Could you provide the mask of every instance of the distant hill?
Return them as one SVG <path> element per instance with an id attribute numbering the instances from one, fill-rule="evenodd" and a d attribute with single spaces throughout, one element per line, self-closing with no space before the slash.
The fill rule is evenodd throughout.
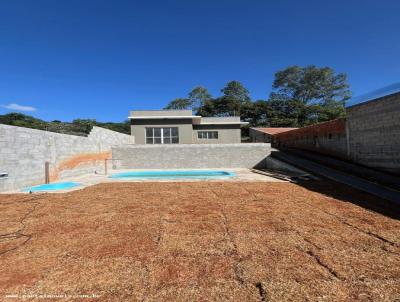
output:
<path id="1" fill-rule="evenodd" d="M 109 129 L 114 131 L 123 133 L 130 134 L 130 124 L 129 120 L 120 123 L 108 122 L 98 122 L 93 119 L 76 119 L 71 122 L 64 122 L 57 120 L 49 122 L 27 115 L 19 113 L 9 113 L 4 115 L 0 115 L 0 124 L 10 125 L 35 129 L 43 130 L 60 133 L 74 135 L 85 136 L 89 134 L 93 126 L 97 126 Z"/>

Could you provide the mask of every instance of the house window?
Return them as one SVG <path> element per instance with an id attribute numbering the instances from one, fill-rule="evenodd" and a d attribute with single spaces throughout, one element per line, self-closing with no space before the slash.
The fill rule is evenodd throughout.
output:
<path id="1" fill-rule="evenodd" d="M 218 139 L 218 131 L 198 131 L 198 139 Z"/>
<path id="2" fill-rule="evenodd" d="M 146 127 L 145 131 L 146 135 L 146 144 L 178 144 L 179 142 L 179 134 L 178 127 Z"/>

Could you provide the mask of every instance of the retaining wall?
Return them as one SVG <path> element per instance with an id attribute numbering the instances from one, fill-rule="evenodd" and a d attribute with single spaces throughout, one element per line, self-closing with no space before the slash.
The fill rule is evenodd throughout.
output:
<path id="1" fill-rule="evenodd" d="M 45 179 L 45 161 L 50 162 L 50 180 L 53 181 L 67 177 L 80 175 L 97 171 L 102 171 L 104 168 L 104 160 L 111 157 L 111 147 L 115 145 L 127 144 L 132 143 L 132 136 L 124 134 L 98 127 L 93 127 L 91 133 L 86 137 L 62 134 L 26 128 L 6 125 L 0 125 L 0 172 L 8 172 L 8 178 L 4 179 L 0 179 L 0 192 L 15 190 L 29 186 L 44 183 Z"/>
<path id="2" fill-rule="evenodd" d="M 132 145 L 112 148 L 112 156 L 114 160 L 114 168 L 121 169 L 168 169 L 213 168 L 242 168 L 265 167 L 266 159 L 270 154 L 271 150 L 270 144 L 243 144 L 209 144 L 205 145 L 195 144 L 169 145 Z"/>
<path id="3" fill-rule="evenodd" d="M 284 147 L 295 148 L 313 151 L 337 157 L 346 158 L 347 154 L 346 125 L 346 119 L 343 118 L 301 128 L 282 133 L 277 134 L 273 136 L 274 145 L 278 147 Z"/>
<path id="4" fill-rule="evenodd" d="M 356 105 L 347 108 L 349 159 L 367 166 L 383 170 L 397 174 L 400 174 L 400 93 L 396 93 L 391 95 Z"/>

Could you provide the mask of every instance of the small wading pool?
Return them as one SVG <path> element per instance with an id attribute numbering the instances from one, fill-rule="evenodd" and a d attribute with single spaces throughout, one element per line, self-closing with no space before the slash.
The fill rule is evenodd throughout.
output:
<path id="1" fill-rule="evenodd" d="M 60 182 L 56 183 L 44 184 L 27 188 L 26 188 L 21 191 L 26 192 L 39 192 L 54 191 L 71 189 L 81 185 L 80 183 L 74 182 Z"/>
<path id="2" fill-rule="evenodd" d="M 211 170 L 177 170 L 175 171 L 169 170 L 165 171 L 137 171 L 118 173 L 111 175 L 110 178 L 117 179 L 205 179 L 226 178 L 235 176 L 235 173 L 225 171 Z"/>

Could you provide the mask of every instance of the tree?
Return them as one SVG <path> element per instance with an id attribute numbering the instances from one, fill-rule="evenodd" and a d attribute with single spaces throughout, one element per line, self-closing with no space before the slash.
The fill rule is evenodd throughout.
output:
<path id="1" fill-rule="evenodd" d="M 268 125 L 272 127 L 300 127 L 308 124 L 307 120 L 309 116 L 309 106 L 298 100 L 288 99 L 281 95 L 273 94 L 268 102 L 269 111 L 268 121 Z"/>
<path id="2" fill-rule="evenodd" d="M 163 109 L 172 110 L 176 110 L 191 109 L 191 102 L 189 99 L 185 98 L 178 98 L 173 100 Z"/>
<path id="3" fill-rule="evenodd" d="M 251 105 L 251 99 L 250 101 L 249 91 L 238 81 L 231 81 L 226 84 L 226 86 L 220 90 L 224 95 L 215 100 L 216 106 L 217 115 L 224 116 L 228 115 L 229 116 L 236 116 L 240 115 L 246 111 Z"/>
<path id="4" fill-rule="evenodd" d="M 191 92 L 188 95 L 188 100 L 190 101 L 193 111 L 197 111 L 208 101 L 212 99 L 212 97 L 210 93 L 209 93 L 207 89 L 201 86 L 196 86 L 198 87 L 193 88 Z"/>
<path id="5" fill-rule="evenodd" d="M 319 68 L 313 65 L 305 67 L 292 66 L 276 73 L 273 85 L 274 90 L 271 94 L 269 100 L 272 110 L 272 114 L 270 124 L 275 125 L 282 124 L 300 127 L 310 124 L 329 120 L 345 116 L 345 102 L 349 99 L 351 95 L 347 81 L 347 76 L 342 73 L 336 74 L 334 70 L 328 67 Z"/>
<path id="6" fill-rule="evenodd" d="M 74 126 L 74 131 L 78 132 L 82 132 L 88 134 L 92 130 L 93 126 L 95 126 L 98 124 L 95 119 L 74 119 L 72 122 L 73 128 Z"/>
<path id="7" fill-rule="evenodd" d="M 345 101 L 349 99 L 351 95 L 347 81 L 347 76 L 343 73 L 336 74 L 334 70 L 328 67 L 319 68 L 313 65 L 305 67 L 291 66 L 275 74 L 275 79 L 273 83 L 273 87 L 276 93 L 282 94 L 291 99 L 295 99 L 301 101 L 306 104 L 315 103 L 325 104 L 331 102 L 342 102 L 343 106 Z"/>
<path id="8" fill-rule="evenodd" d="M 223 96 L 240 102 L 245 102 L 250 101 L 249 91 L 238 81 L 231 81 L 226 84 L 226 86 L 220 91 L 225 95 Z"/>
<path id="9" fill-rule="evenodd" d="M 252 127 L 267 126 L 268 124 L 268 116 L 270 116 L 270 108 L 265 100 L 258 100 L 254 102 L 252 102 L 250 107 L 246 107 L 246 116 L 248 117 L 247 121 L 248 121 L 250 126 Z"/>
<path id="10" fill-rule="evenodd" d="M 216 102 L 214 99 L 210 99 L 205 101 L 204 101 L 197 111 L 197 115 L 200 115 L 206 117 L 216 116 L 217 115 L 216 110 Z"/>

